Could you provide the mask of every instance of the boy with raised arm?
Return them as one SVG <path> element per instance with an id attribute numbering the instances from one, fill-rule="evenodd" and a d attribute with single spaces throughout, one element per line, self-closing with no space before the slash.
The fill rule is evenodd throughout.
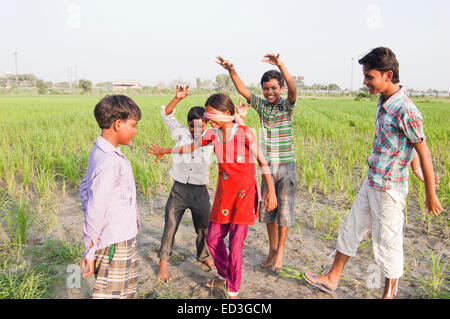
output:
<path id="1" fill-rule="evenodd" d="M 211 207 L 209 194 L 206 186 L 209 181 L 209 162 L 213 148 L 210 146 L 202 147 L 190 154 L 182 155 L 172 154 L 172 166 L 169 174 L 174 181 L 170 194 L 165 207 L 165 224 L 159 252 L 158 278 L 164 282 L 169 282 L 171 278 L 167 268 L 167 263 L 172 253 L 176 233 L 186 209 L 190 209 L 195 230 L 197 236 L 196 240 L 197 256 L 198 261 L 206 265 L 210 270 L 214 268 L 214 264 L 208 250 L 206 240 L 208 229 L 209 216 Z M 177 146 L 189 144 L 195 140 L 199 140 L 206 129 L 207 123 L 202 119 L 205 111 L 204 107 L 197 106 L 190 109 L 187 115 L 188 127 L 180 123 L 174 116 L 177 104 L 189 95 L 189 87 L 177 86 L 175 97 L 165 106 L 161 106 L 161 116 L 166 126 L 169 130 Z"/>
<path id="2" fill-rule="evenodd" d="M 267 259 L 261 263 L 261 267 L 266 268 L 271 267 L 273 272 L 278 272 L 282 269 L 284 247 L 289 227 L 295 225 L 295 197 L 297 186 L 297 180 L 292 127 L 295 105 L 297 96 L 295 83 L 278 54 L 267 54 L 262 61 L 277 66 L 279 70 L 271 70 L 264 73 L 261 80 L 264 99 L 256 96 L 249 91 L 238 75 L 232 63 L 219 56 L 216 62 L 228 71 L 237 90 L 257 112 L 259 116 L 263 133 L 262 148 L 265 156 L 269 161 L 271 172 L 274 180 L 278 206 L 274 211 L 267 211 L 262 206 L 259 218 L 260 222 L 266 223 L 269 239 L 269 251 Z M 262 189 L 263 196 L 267 191 L 266 182 L 262 180 Z M 240 107 L 240 116 L 245 120 L 245 107 Z M 285 81 L 288 89 L 286 100 L 281 95 L 285 90 Z"/>

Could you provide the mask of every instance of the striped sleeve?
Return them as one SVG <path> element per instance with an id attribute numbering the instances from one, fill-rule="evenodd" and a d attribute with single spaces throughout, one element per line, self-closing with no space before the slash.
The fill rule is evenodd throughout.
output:
<path id="1" fill-rule="evenodd" d="M 250 101 L 248 101 L 252 107 L 256 110 L 259 115 L 262 116 L 263 114 L 263 112 L 264 100 L 252 93 Z"/>
<path id="2" fill-rule="evenodd" d="M 289 98 L 286 98 L 283 105 L 284 105 L 284 106 L 289 113 L 289 114 L 292 118 L 292 116 L 295 110 L 296 102 L 296 101 L 293 103 L 292 104 L 289 100 Z"/>

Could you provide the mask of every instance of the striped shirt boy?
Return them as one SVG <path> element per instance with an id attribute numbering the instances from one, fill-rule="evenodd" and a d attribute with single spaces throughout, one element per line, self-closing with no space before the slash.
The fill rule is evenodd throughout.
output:
<path id="1" fill-rule="evenodd" d="M 291 104 L 288 99 L 281 98 L 276 105 L 271 106 L 268 101 L 252 94 L 249 102 L 259 115 L 262 129 L 263 137 L 261 142 L 264 155 L 274 164 L 290 163 L 295 161 L 294 152 L 294 148 L 292 128 L 292 124 L 295 107 L 295 104 Z"/>

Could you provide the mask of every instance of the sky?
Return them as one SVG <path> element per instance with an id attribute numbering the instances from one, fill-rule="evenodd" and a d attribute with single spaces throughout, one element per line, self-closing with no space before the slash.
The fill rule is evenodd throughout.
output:
<path id="1" fill-rule="evenodd" d="M 214 62 L 219 54 L 232 62 L 244 82 L 249 85 L 259 83 L 262 73 L 274 67 L 261 61 L 266 53 L 278 53 L 291 74 L 304 76 L 306 85 L 335 83 L 342 88 L 361 88 L 363 79 L 361 67 L 356 61 L 374 47 L 386 46 L 392 49 L 399 59 L 401 84 L 414 89 L 429 89 L 450 90 L 450 80 L 448 76 L 450 69 L 450 0 L 411 1 L 397 0 L 318 0 L 314 1 L 290 0 L 229 0 L 225 1 L 207 0 L 122 1 L 111 0 L 0 0 L 0 73 L 15 72 L 15 51 L 17 55 L 18 73 L 33 73 L 40 78 L 53 82 L 68 81 L 70 69 L 79 78 L 88 79 L 95 83 L 114 80 L 133 79 L 144 85 L 155 85 L 159 82 L 169 83 L 177 79 L 189 82 L 195 87 L 195 78 L 214 80 L 217 74 L 227 72 Z"/>

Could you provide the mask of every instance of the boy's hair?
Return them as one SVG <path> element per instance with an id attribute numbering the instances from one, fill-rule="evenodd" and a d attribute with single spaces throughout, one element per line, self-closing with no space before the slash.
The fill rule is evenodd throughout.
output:
<path id="1" fill-rule="evenodd" d="M 111 127 L 112 123 L 119 119 L 124 120 L 132 119 L 138 121 L 141 119 L 141 110 L 134 101 L 130 98 L 124 95 L 107 95 L 97 103 L 94 110 L 94 114 L 97 121 L 101 129 L 107 129 Z"/>
<path id="2" fill-rule="evenodd" d="M 205 108 L 200 106 L 195 106 L 190 109 L 187 115 L 187 121 L 188 123 L 192 121 L 192 120 L 199 119 L 203 120 L 203 116 L 205 112 Z"/>
<path id="3" fill-rule="evenodd" d="M 263 86 L 263 83 L 270 81 L 272 79 L 276 79 L 278 82 L 280 86 L 281 87 L 279 88 L 284 87 L 285 83 L 284 79 L 282 75 L 279 71 L 275 70 L 269 70 L 264 73 L 261 79 L 261 86 Z"/>
<path id="4" fill-rule="evenodd" d="M 390 70 L 394 73 L 393 74 L 392 83 L 396 84 L 400 82 L 399 75 L 399 64 L 397 59 L 394 53 L 389 48 L 385 47 L 379 47 L 374 49 L 358 61 L 360 64 L 371 70 L 376 70 L 382 73 L 384 73 Z"/>
<path id="5" fill-rule="evenodd" d="M 229 111 L 231 116 L 235 114 L 235 107 L 231 99 L 228 95 L 221 93 L 218 93 L 211 95 L 207 100 L 204 107 L 209 106 L 219 111 L 224 112 Z"/>

